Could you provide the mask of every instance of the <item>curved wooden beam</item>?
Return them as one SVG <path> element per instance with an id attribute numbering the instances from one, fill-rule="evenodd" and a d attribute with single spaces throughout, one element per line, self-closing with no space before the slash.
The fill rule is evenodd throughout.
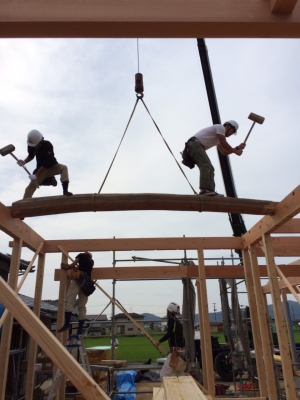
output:
<path id="1" fill-rule="evenodd" d="M 150 210 L 189 211 L 204 212 L 221 212 L 260 215 L 273 215 L 277 202 L 258 200 L 244 199 L 225 197 L 208 197 L 196 195 L 154 194 L 79 194 L 81 195 L 44 197 L 25 199 L 15 202 L 10 206 L 11 215 L 16 218 L 20 218 L 76 212 L 117 211 Z"/>

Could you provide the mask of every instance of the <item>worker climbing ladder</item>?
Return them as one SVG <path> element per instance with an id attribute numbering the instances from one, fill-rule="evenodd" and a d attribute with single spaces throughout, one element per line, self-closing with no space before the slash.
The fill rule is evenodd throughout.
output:
<path id="1" fill-rule="evenodd" d="M 66 345 L 67 350 L 71 353 L 74 348 L 78 348 L 81 362 L 82 366 L 87 373 L 92 376 L 91 369 L 86 350 L 82 336 L 70 334 L 68 338 Z M 54 378 L 50 391 L 48 395 L 47 400 L 51 400 L 57 396 L 61 381 L 64 375 L 62 371 L 58 369 Z"/>

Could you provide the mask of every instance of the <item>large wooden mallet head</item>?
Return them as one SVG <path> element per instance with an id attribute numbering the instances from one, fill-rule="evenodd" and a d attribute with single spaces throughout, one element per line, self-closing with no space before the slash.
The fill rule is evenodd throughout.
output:
<path id="1" fill-rule="evenodd" d="M 5 156 L 9 154 L 16 160 L 18 161 L 18 159 L 13 153 L 14 149 L 15 151 L 15 146 L 11 144 L 10 144 L 0 149 L 0 154 L 3 156 Z M 24 165 L 23 168 L 27 173 L 29 176 L 30 174 L 30 173 Z"/>
<path id="2" fill-rule="evenodd" d="M 256 123 L 263 124 L 265 118 L 254 113 L 250 113 L 248 117 L 248 119 L 252 120 L 253 122 L 253 123 L 244 141 L 245 144 L 255 124 Z"/>

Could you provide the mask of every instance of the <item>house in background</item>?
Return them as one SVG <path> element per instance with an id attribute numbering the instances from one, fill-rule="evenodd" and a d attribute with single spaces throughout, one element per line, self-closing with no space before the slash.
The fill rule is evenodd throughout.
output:
<path id="1" fill-rule="evenodd" d="M 221 334 L 224 330 L 224 324 L 221 320 L 221 322 L 217 321 L 215 322 L 210 321 L 210 332 L 212 332 L 216 333 L 221 332 Z"/>
<path id="2" fill-rule="evenodd" d="M 89 326 L 88 331 L 88 335 L 93 335 L 98 336 L 107 334 L 106 333 L 106 328 L 107 322 L 108 320 L 107 315 L 87 315 L 86 317 L 86 321 Z"/>
<path id="3" fill-rule="evenodd" d="M 0 277 L 4 279 L 7 283 L 8 279 L 8 276 L 10 268 L 11 256 L 12 255 L 0 253 Z M 30 263 L 30 262 L 21 259 L 20 261 L 19 270 L 19 275 L 22 275 L 25 271 Z M 30 270 L 30 272 L 35 272 L 34 268 L 36 267 L 32 266 Z"/>
<path id="4" fill-rule="evenodd" d="M 114 334 L 117 335 L 137 335 L 141 334 L 141 332 L 128 318 L 124 313 L 120 313 L 115 315 L 115 319 Z M 139 314 L 133 313 L 129 313 L 130 317 L 138 321 L 136 322 L 144 328 L 144 316 Z"/>

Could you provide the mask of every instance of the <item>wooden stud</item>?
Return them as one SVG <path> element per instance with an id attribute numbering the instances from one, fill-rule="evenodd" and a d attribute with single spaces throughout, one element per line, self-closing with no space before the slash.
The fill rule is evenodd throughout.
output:
<path id="1" fill-rule="evenodd" d="M 6 384 L 8 368 L 9 356 L 11 339 L 13 323 L 13 315 L 9 313 L 4 323 L 2 328 L 0 348 L 0 361 L 1 359 L 0 368 L 0 399 L 4 399 L 5 397 Z M 19 269 L 21 252 L 22 248 L 22 240 L 19 239 L 15 239 L 14 242 L 11 260 L 9 277 L 8 284 L 12 291 L 16 291 Z M 4 301 L 0 300 L 9 311 L 11 310 L 6 306 L 6 304 Z M 3 295 L 0 290 L 0 296 L 4 296 Z"/>
<path id="2" fill-rule="evenodd" d="M 245 273 L 245 279 L 247 290 L 248 301 L 249 305 L 251 320 L 251 324 L 253 335 L 255 353 L 255 357 L 258 376 L 258 382 L 266 382 L 266 372 L 264 364 L 260 332 L 259 327 L 257 306 L 255 296 L 253 277 L 251 269 L 251 264 L 249 255 L 248 250 L 243 250 L 243 262 Z M 265 397 L 268 396 L 267 389 L 266 385 L 259 385 L 260 395 Z"/>
<path id="3" fill-rule="evenodd" d="M 275 374 L 273 362 L 273 353 L 271 349 L 270 335 L 269 328 L 267 321 L 267 311 L 261 289 L 261 284 L 257 266 L 257 260 L 256 249 L 254 245 L 249 246 L 249 253 L 251 262 L 251 266 L 253 281 L 255 296 L 257 310 L 258 316 L 258 321 L 260 330 L 262 351 L 266 374 L 266 383 L 268 392 L 268 396 L 270 400 L 277 400 L 277 386 L 275 378 Z"/>
<path id="4" fill-rule="evenodd" d="M 65 348 L 23 302 L 12 289 L 5 282 L 1 277 L 0 279 L 0 300 L 9 310 L 13 316 L 35 341 L 70 380 L 82 395 L 87 398 L 93 398 L 101 400 L 111 400 L 83 368 L 80 365 Z M 1 386 L 5 388 L 5 384 Z M 4 363 L 4 359 L 1 361 Z M 0 398 L 4 398 L 4 395 Z"/>
<path id="5" fill-rule="evenodd" d="M 34 340 L 30 337 L 28 352 L 27 360 L 28 360 L 26 373 L 26 377 L 25 398 L 28 399 L 33 399 L 33 393 L 35 373 L 36 354 L 37 350 L 37 346 Z M 45 265 L 45 255 L 39 255 L 38 266 L 36 274 L 36 282 L 34 299 L 33 312 L 39 319 L 40 313 L 41 306 L 43 285 Z"/>
<path id="6" fill-rule="evenodd" d="M 277 333 L 279 346 L 280 350 L 281 359 L 284 381 L 285 392 L 286 396 L 289 400 L 296 400 L 296 396 L 295 385 L 293 377 L 293 371 L 291 361 L 290 352 L 287 340 L 286 333 L 285 323 L 282 310 L 281 305 L 280 293 L 278 285 L 276 269 L 276 265 L 274 259 L 270 237 L 270 234 L 264 234 L 263 239 L 264 249 L 266 257 L 268 271 L 271 288 L 271 293 L 274 313 Z"/>
<path id="7" fill-rule="evenodd" d="M 292 361 L 292 362 L 295 366 L 297 362 L 297 355 L 296 357 L 295 347 L 293 344 L 293 334 L 291 328 L 291 321 L 290 314 L 288 310 L 287 299 L 286 291 L 284 288 L 281 292 L 283 301 L 285 318 L 286 325 L 288 333 L 289 341 L 289 345 Z"/>
<path id="8" fill-rule="evenodd" d="M 198 250 L 198 271 L 199 275 L 198 277 L 200 297 L 200 304 L 201 308 L 199 311 L 199 315 L 203 322 L 202 323 L 203 331 L 200 331 L 201 340 L 201 347 L 202 367 L 203 376 L 206 376 L 207 387 L 206 387 L 209 395 L 213 395 L 215 391 L 215 386 L 214 373 L 212 353 L 211 342 L 211 337 L 208 310 L 208 302 L 206 282 L 205 271 L 204 255 L 202 250 Z"/>

